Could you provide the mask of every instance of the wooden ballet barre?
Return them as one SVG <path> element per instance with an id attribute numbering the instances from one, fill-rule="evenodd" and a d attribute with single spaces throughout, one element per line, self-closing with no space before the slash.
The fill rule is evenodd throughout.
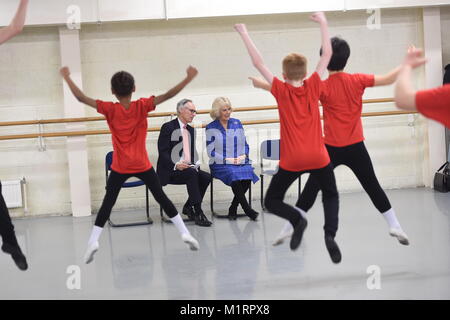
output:
<path id="1" fill-rule="evenodd" d="M 36 138 L 43 137 L 41 138 L 56 137 L 85 136 L 90 135 L 94 135 L 111 134 L 110 130 L 107 129 L 103 130 L 76 131 L 60 132 L 47 133 L 35 134 L 26 134 L 14 135 L 0 136 L 0 140 L 6 140 L 25 139 Z M 402 115 L 411 114 L 416 114 L 419 112 L 399 111 L 388 111 L 384 112 L 377 112 L 363 113 L 361 117 L 386 116 Z M 279 119 L 267 119 L 263 120 L 256 120 L 242 121 L 243 126 L 244 125 L 271 124 L 275 123 L 279 123 Z M 152 127 L 147 129 L 148 132 L 155 132 L 160 131 L 160 127 Z M 205 128 L 207 124 L 203 124 L 200 126 L 193 126 L 196 128 Z"/>
<path id="2" fill-rule="evenodd" d="M 106 120 L 105 117 L 93 117 L 71 118 L 50 119 L 44 120 L 30 120 L 20 121 L 4 122 L 0 122 L 0 126 L 14 126 L 29 125 L 52 124 L 74 123 L 81 122 L 90 122 Z M 259 107 L 245 107 L 233 109 L 234 112 L 255 111 L 273 110 L 277 109 L 277 106 L 263 106 Z M 148 115 L 149 118 L 159 117 L 163 117 L 176 116 L 176 113 L 172 112 L 164 112 L 156 113 L 158 112 L 153 112 Z M 209 114 L 210 110 L 198 110 L 196 114 Z"/>
<path id="3" fill-rule="evenodd" d="M 90 117 L 68 118 L 37 120 L 12 121 L 6 122 L 0 122 L 0 127 L 5 126 L 37 125 L 50 124 L 59 124 L 68 123 L 87 122 L 102 121 L 107 120 L 102 116 L 97 117 Z M 278 106 L 274 105 L 274 106 L 245 107 L 238 108 L 234 108 L 232 112 L 264 111 L 269 110 L 276 110 Z M 364 104 L 375 103 L 379 103 L 394 102 L 393 98 L 383 98 L 379 99 L 368 99 L 363 101 Z M 153 112 L 148 115 L 149 118 L 174 116 L 177 114 L 173 112 Z M 198 110 L 196 114 L 209 114 L 210 110 Z"/>

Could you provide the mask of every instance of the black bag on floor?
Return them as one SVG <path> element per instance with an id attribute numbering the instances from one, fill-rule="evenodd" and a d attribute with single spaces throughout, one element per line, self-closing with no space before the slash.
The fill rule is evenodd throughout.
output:
<path id="1" fill-rule="evenodd" d="M 450 191 L 450 173 L 449 162 L 446 162 L 439 168 L 435 174 L 434 179 L 434 188 L 435 190 L 441 192 L 445 192 L 443 193 Z M 442 174 L 440 171 L 443 169 L 443 170 Z"/>

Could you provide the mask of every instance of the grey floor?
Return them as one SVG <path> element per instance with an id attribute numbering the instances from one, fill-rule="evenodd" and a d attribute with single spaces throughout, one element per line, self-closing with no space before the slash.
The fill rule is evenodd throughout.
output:
<path id="1" fill-rule="evenodd" d="M 289 251 L 288 242 L 276 248 L 270 244 L 285 221 L 266 212 L 256 223 L 242 217 L 239 221 L 215 220 L 213 227 L 207 228 L 191 225 L 187 226 L 200 243 L 200 251 L 190 251 L 181 240 L 173 225 L 161 223 L 156 209 L 152 213 L 155 223 L 150 226 L 113 229 L 106 226 L 101 238 L 100 249 L 91 265 L 83 264 L 82 259 L 94 217 L 83 218 L 61 217 L 19 219 L 14 221 L 19 240 L 27 256 L 30 267 L 26 272 L 18 271 L 8 255 L 0 254 L 0 299 L 250 299 L 450 299 L 450 194 L 436 193 L 429 189 L 391 190 L 387 192 L 403 227 L 410 237 L 411 245 L 407 248 L 388 235 L 386 223 L 371 204 L 365 193 L 341 194 L 340 227 L 337 238 L 343 257 L 342 264 L 333 265 L 324 246 L 322 229 L 323 217 L 321 203 L 317 202 L 309 214 L 309 223 L 301 247 L 295 252 Z M 135 214 L 116 211 L 113 215 L 117 220 Z M 81 289 L 69 289 L 74 282 L 79 277 Z M 217 210 L 226 211 L 226 204 L 217 204 Z M 368 285 L 380 283 L 380 289 L 370 289 Z M 372 280 L 378 275 L 379 282 Z M 254 201 L 254 207 L 261 207 Z"/>

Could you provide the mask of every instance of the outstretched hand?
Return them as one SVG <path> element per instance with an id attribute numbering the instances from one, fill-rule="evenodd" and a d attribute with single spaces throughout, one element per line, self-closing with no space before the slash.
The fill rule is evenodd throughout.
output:
<path id="1" fill-rule="evenodd" d="M 66 65 L 64 68 L 63 66 L 60 70 L 60 73 L 63 78 L 70 76 L 70 70 Z"/>
<path id="2" fill-rule="evenodd" d="M 413 51 L 417 49 L 415 46 L 415 45 L 412 44 L 408 46 L 407 53 L 413 52 Z"/>
<path id="3" fill-rule="evenodd" d="M 319 23 L 327 22 L 326 17 L 324 13 L 325 12 L 317 12 L 313 14 L 310 17 L 311 20 L 316 22 Z"/>
<path id="4" fill-rule="evenodd" d="M 246 25 L 244 24 L 235 24 L 234 27 L 235 30 L 240 33 L 246 33 L 247 31 Z"/>
<path id="5" fill-rule="evenodd" d="M 427 61 L 423 54 L 423 50 L 421 49 L 415 48 L 414 46 L 410 46 L 408 49 L 407 54 L 404 60 L 403 64 L 409 66 L 414 69 L 426 63 Z"/>
<path id="6" fill-rule="evenodd" d="M 198 74 L 198 70 L 194 67 L 193 66 L 189 66 L 186 71 L 187 75 L 188 78 L 191 79 L 195 78 L 197 75 Z"/>

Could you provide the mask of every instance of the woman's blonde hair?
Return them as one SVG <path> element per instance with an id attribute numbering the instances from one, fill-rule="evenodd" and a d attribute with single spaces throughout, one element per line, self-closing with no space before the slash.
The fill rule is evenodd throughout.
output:
<path id="1" fill-rule="evenodd" d="M 220 113 L 220 109 L 225 106 L 229 106 L 231 109 L 231 111 L 233 111 L 231 103 L 229 99 L 225 97 L 219 97 L 215 99 L 212 105 L 212 108 L 210 112 L 210 115 L 213 120 L 215 120 L 219 117 Z"/>

